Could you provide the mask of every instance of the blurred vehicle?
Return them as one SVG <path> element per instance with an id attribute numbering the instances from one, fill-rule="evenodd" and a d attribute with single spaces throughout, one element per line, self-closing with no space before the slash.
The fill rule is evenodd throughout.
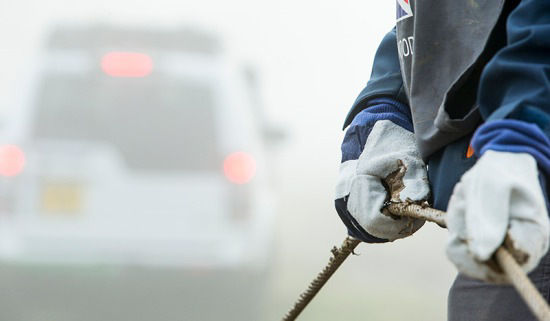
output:
<path id="1" fill-rule="evenodd" d="M 0 284 L 12 290 L 0 295 L 0 319 L 19 320 L 215 320 L 256 320 L 270 265 L 268 254 L 272 253 L 274 204 L 267 177 L 261 114 L 257 112 L 254 78 L 224 51 L 220 39 L 211 34 L 195 29 L 142 29 L 97 25 L 93 26 L 64 26 L 54 29 L 47 39 L 46 49 L 28 89 L 29 102 L 20 107 L 7 128 L 0 146 L 0 208 Z"/>

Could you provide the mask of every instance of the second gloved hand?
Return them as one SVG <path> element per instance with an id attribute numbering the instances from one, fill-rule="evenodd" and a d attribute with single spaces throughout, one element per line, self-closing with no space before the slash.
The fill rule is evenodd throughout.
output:
<path id="1" fill-rule="evenodd" d="M 447 255 L 460 272 L 474 278 L 497 283 L 506 283 L 506 278 L 491 261 L 494 252 L 502 245 L 506 246 L 511 253 L 526 272 L 533 270 L 543 255 L 547 252 L 550 233 L 550 226 L 545 201 L 538 178 L 537 163 L 531 155 L 524 153 L 497 152 L 488 150 L 469 171 L 464 174 L 460 182 L 456 185 L 447 209 L 447 224 L 450 234 L 450 240 L 447 246 Z"/>

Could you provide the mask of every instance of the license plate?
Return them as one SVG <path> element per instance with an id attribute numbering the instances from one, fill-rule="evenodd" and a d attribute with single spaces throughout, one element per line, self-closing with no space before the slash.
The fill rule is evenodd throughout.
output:
<path id="1" fill-rule="evenodd" d="M 70 214 L 70 215 L 78 213 L 82 207 L 82 186 L 77 183 L 71 183 L 67 182 L 59 183 L 50 183 L 52 182 L 43 184 L 42 193 L 42 198 L 41 203 L 42 211 L 49 214 Z"/>

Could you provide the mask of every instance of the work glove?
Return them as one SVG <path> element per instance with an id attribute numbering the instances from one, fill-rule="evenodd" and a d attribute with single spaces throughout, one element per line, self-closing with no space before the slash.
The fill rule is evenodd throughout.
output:
<path id="1" fill-rule="evenodd" d="M 383 209 L 386 202 L 410 202 L 421 203 L 429 197 L 429 187 L 425 165 L 418 152 L 407 107 L 396 102 L 368 107 L 356 116 L 347 131 L 342 146 L 343 157 L 336 189 L 336 207 L 339 215 L 348 228 L 350 235 L 363 241 L 373 243 L 391 241 L 411 235 L 424 224 L 424 220 L 393 216 Z"/>
<path id="2" fill-rule="evenodd" d="M 511 252 L 525 272 L 529 272 L 537 266 L 543 255 L 547 252 L 550 233 L 550 226 L 545 201 L 538 177 L 537 161 L 529 154 L 502 152 L 487 150 L 473 167 L 465 173 L 455 187 L 447 208 L 447 226 L 451 235 L 446 251 L 449 258 L 456 266 L 459 272 L 474 278 L 496 283 L 507 283 L 505 276 L 495 263 L 491 257 L 502 244 Z"/>

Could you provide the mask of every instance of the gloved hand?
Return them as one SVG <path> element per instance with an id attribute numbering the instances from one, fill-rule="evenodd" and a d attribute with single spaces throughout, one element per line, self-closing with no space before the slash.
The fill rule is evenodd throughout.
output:
<path id="1" fill-rule="evenodd" d="M 425 165 L 418 152 L 411 124 L 406 122 L 407 113 L 395 114 L 389 119 L 379 119 L 378 117 L 388 117 L 388 113 L 378 113 L 371 107 L 364 110 L 355 117 L 347 132 L 342 146 L 343 160 L 340 169 L 340 174 L 336 189 L 336 207 L 341 218 L 348 228 L 349 234 L 366 242 L 380 242 L 391 241 L 411 235 L 423 225 L 424 221 L 419 219 L 395 217 L 383 212 L 382 209 L 386 201 L 400 202 L 404 201 L 421 202 L 429 197 L 429 187 Z M 385 109 L 394 112 L 393 105 Z"/>
<path id="2" fill-rule="evenodd" d="M 491 259 L 495 251 L 503 244 L 507 247 L 525 271 L 529 272 L 535 268 L 543 255 L 547 252 L 550 233 L 550 226 L 545 201 L 538 178 L 537 163 L 531 155 L 524 153 L 512 153 L 487 150 L 473 167 L 465 173 L 455 187 L 447 208 L 447 224 L 450 234 L 450 239 L 447 245 L 447 255 L 460 272 L 474 278 L 497 283 L 507 282 L 504 275 L 496 268 Z"/>

